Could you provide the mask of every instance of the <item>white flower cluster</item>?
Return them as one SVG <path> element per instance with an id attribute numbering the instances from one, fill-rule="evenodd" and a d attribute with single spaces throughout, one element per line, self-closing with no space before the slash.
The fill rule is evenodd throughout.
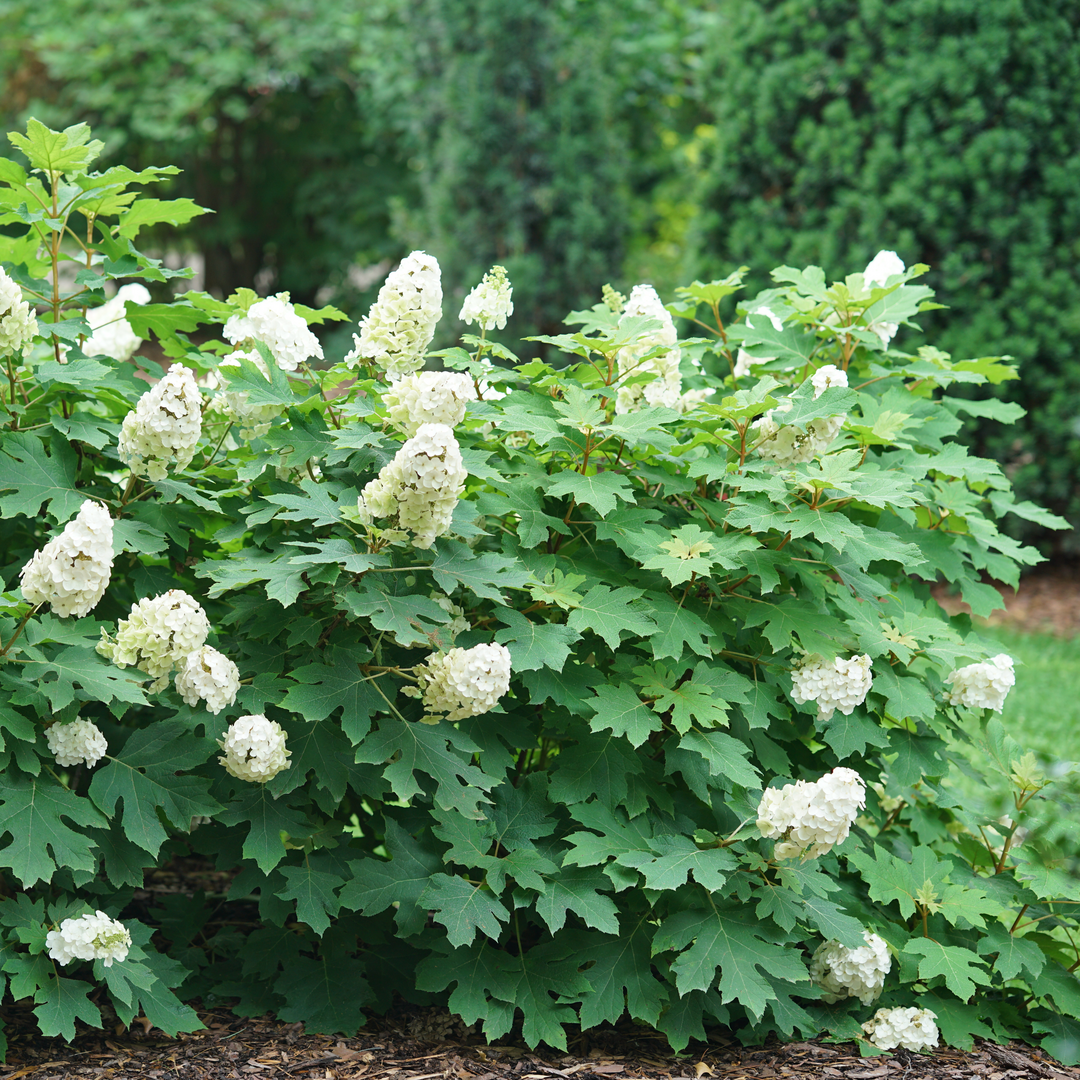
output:
<path id="1" fill-rule="evenodd" d="M 322 346 L 303 318 L 297 314 L 289 300 L 289 293 L 284 292 L 255 302 L 245 314 L 231 316 L 223 328 L 223 336 L 233 344 L 248 340 L 262 342 L 270 351 L 279 368 L 285 371 L 295 371 L 303 362 L 312 357 L 323 358 Z"/>
<path id="2" fill-rule="evenodd" d="M 897 1047 L 916 1052 L 933 1049 L 939 1042 L 939 1032 L 935 1022 L 937 1014 L 927 1009 L 917 1009 L 913 1007 L 898 1007 L 890 1009 L 878 1009 L 873 1018 L 862 1025 L 872 1044 L 883 1050 L 891 1050 Z"/>
<path id="3" fill-rule="evenodd" d="M 459 314 L 459 319 L 468 324 L 476 323 L 485 331 L 504 328 L 508 317 L 513 314 L 512 289 L 505 268 L 496 264 L 484 277 L 481 283 L 474 288 L 466 298 Z"/>
<path id="4" fill-rule="evenodd" d="M 175 682 L 176 690 L 188 705 L 194 707 L 200 699 L 206 702 L 206 710 L 216 715 L 225 707 L 234 703 L 240 684 L 238 668 L 235 663 L 211 646 L 204 645 L 179 661 Z"/>
<path id="5" fill-rule="evenodd" d="M 21 589 L 26 600 L 32 604 L 50 603 L 54 613 L 61 617 L 84 616 L 97 605 L 109 583 L 113 561 L 113 521 L 107 509 L 96 501 L 86 500 L 74 518 L 68 522 L 61 534 L 50 541 L 23 566 L 20 575 Z"/>
<path id="6" fill-rule="evenodd" d="M 138 601 L 132 608 L 128 618 L 119 621 L 115 642 L 110 640 L 103 631 L 97 651 L 122 668 L 132 664 L 155 679 L 148 689 L 155 692 L 164 688 L 174 667 L 180 665 L 188 655 L 201 648 L 210 632 L 210 624 L 203 608 L 187 593 L 174 589 L 155 597 Z"/>
<path id="7" fill-rule="evenodd" d="M 127 301 L 140 305 L 149 304 L 151 296 L 147 288 L 141 284 L 133 283 L 121 287 L 114 296 L 98 307 L 87 311 L 86 319 L 94 333 L 83 343 L 82 350 L 86 357 L 101 356 L 124 362 L 130 359 L 142 340 L 135 332 L 125 317 L 125 305 Z"/>
<path id="8" fill-rule="evenodd" d="M 849 385 L 847 373 L 833 364 L 823 366 L 815 371 L 811 377 L 811 382 L 814 388 L 814 399 L 818 399 L 826 389 L 835 386 L 845 388 Z"/>
<path id="9" fill-rule="evenodd" d="M 766 363 L 774 360 L 775 356 L 752 356 L 745 349 L 740 348 L 737 354 L 733 375 L 738 379 L 749 375 L 753 365 Z M 752 320 L 752 316 L 764 316 L 768 318 L 775 330 L 780 331 L 783 327 L 783 321 L 766 306 L 762 306 L 755 312 L 748 313 L 746 317 L 747 325 L 753 328 L 755 324 Z"/>
<path id="10" fill-rule="evenodd" d="M 58 765 L 68 767 L 83 763 L 92 768 L 108 750 L 107 742 L 102 732 L 93 722 L 80 718 L 68 723 L 54 723 L 46 730 L 46 739 L 48 746 Z"/>
<path id="11" fill-rule="evenodd" d="M 31 343 L 38 330 L 36 316 L 24 298 L 21 289 L 0 266 L 0 356 L 20 356 Z"/>
<path id="12" fill-rule="evenodd" d="M 441 270 L 436 259 L 421 251 L 414 251 L 388 276 L 368 314 L 361 322 L 359 335 L 354 335 L 354 349 L 344 358 L 346 363 L 355 365 L 362 359 L 376 362 L 384 368 L 392 381 L 422 368 L 425 355 L 434 335 L 435 327 L 442 313 Z"/>
<path id="13" fill-rule="evenodd" d="M 652 285 L 640 284 L 635 286 L 620 319 L 620 323 L 631 317 L 649 316 L 660 324 L 659 328 L 645 333 L 632 345 L 620 349 L 617 358 L 619 374 L 625 379 L 643 375 L 655 376 L 650 382 L 618 386 L 616 398 L 616 413 L 627 413 L 641 409 L 644 404 L 676 408 L 681 397 L 681 378 L 679 370 L 681 351 L 677 344 L 677 333 L 671 316 L 664 307 Z M 657 347 L 667 350 L 649 359 L 641 359 Z"/>
<path id="14" fill-rule="evenodd" d="M 421 694 L 427 714 L 445 712 L 451 721 L 482 714 L 491 710 L 508 690 L 511 671 L 511 658 L 509 650 L 501 644 L 480 644 L 469 649 L 457 648 L 433 654 L 417 670 L 420 689 L 413 692 Z"/>
<path id="15" fill-rule="evenodd" d="M 468 402 L 476 400 L 475 386 L 469 375 L 459 372 L 434 372 L 424 371 L 406 376 L 393 384 L 383 397 L 391 422 L 408 436 L 414 436 L 422 425 L 429 423 L 442 424 L 453 428 L 463 420 Z"/>
<path id="16" fill-rule="evenodd" d="M 944 681 L 950 684 L 952 689 L 945 691 L 945 696 L 951 705 L 969 708 L 988 708 L 998 713 L 1002 712 L 1004 701 L 1015 680 L 1012 658 L 1006 654 L 999 654 L 984 662 L 971 664 L 954 671 Z"/>
<path id="17" fill-rule="evenodd" d="M 110 967 L 114 961 L 124 962 L 132 943 L 130 934 L 121 922 L 111 918 L 99 909 L 93 914 L 87 913 L 78 918 L 64 919 L 58 930 L 49 931 L 45 939 L 49 957 L 65 965 L 74 959 L 86 961 L 100 959 L 105 967 Z"/>
<path id="18" fill-rule="evenodd" d="M 679 412 L 683 414 L 690 412 L 707 399 L 715 394 L 715 389 L 710 387 L 690 390 L 683 392 L 673 407 Z"/>
<path id="19" fill-rule="evenodd" d="M 445 424 L 423 424 L 380 472 L 378 477 L 366 485 L 358 500 L 357 521 L 370 525 L 377 519 L 389 519 L 388 530 L 402 530 L 402 539 L 409 531 L 414 534 L 411 544 L 418 549 L 430 548 L 436 538 L 448 530 L 467 475 L 453 430 Z"/>
<path id="20" fill-rule="evenodd" d="M 842 415 L 819 418 L 809 421 L 804 429 L 798 425 L 779 426 L 773 416 L 790 411 L 792 404 L 791 399 L 784 399 L 752 426 L 761 434 L 755 449 L 761 456 L 785 465 L 807 462 L 826 451 L 838 434 L 846 418 Z M 831 365 L 824 365 L 811 378 L 815 400 L 831 386 L 848 387 L 847 373 Z"/>
<path id="21" fill-rule="evenodd" d="M 863 935 L 866 945 L 849 949 L 836 940 L 824 942 L 815 952 L 810 965 L 811 979 L 824 990 L 822 998 L 826 1003 L 834 1003 L 849 997 L 857 997 L 865 1007 L 871 1004 L 881 995 L 885 977 L 891 969 L 891 959 L 887 944 L 880 936 L 864 931 Z"/>
<path id="22" fill-rule="evenodd" d="M 774 788 L 765 791 L 759 805 L 757 827 L 764 837 L 781 840 L 774 846 L 775 859 L 813 858 L 826 853 L 846 838 L 859 810 L 865 806 L 865 785 L 859 774 L 850 768 L 838 767 L 815 782 L 797 781 L 778 789 Z"/>
<path id="23" fill-rule="evenodd" d="M 211 383 L 220 388 L 214 399 L 216 404 L 226 415 L 240 426 L 240 436 L 248 440 L 260 437 L 268 431 L 272 422 L 282 412 L 282 406 L 275 404 L 250 404 L 248 391 L 229 391 L 228 375 L 224 369 L 238 367 L 240 360 L 249 360 L 269 379 L 269 372 L 265 362 L 256 349 L 248 351 L 237 350 L 222 359 L 216 372 L 210 375 Z"/>
<path id="24" fill-rule="evenodd" d="M 444 628 L 452 641 L 459 635 L 471 629 L 471 624 L 465 616 L 464 609 L 455 603 L 448 596 L 432 592 L 430 596 L 447 614 L 451 616 L 451 620 Z"/>
<path id="25" fill-rule="evenodd" d="M 837 708 L 845 715 L 850 715 L 855 707 L 863 703 L 872 685 L 872 660 L 867 654 L 859 654 L 847 659 L 838 656 L 829 662 L 816 653 L 806 657 L 792 672 L 792 699 L 799 704 L 814 700 L 818 705 L 818 722 L 828 722 Z"/>
<path id="26" fill-rule="evenodd" d="M 168 461 L 175 459 L 177 471 L 185 468 L 192 458 L 201 434 L 202 402 L 192 371 L 180 365 L 173 365 L 160 381 L 140 397 L 135 409 L 125 417 L 118 442 L 118 455 L 136 476 L 145 476 L 153 481 L 166 478 Z"/>
<path id="27" fill-rule="evenodd" d="M 263 714 L 242 716 L 231 724 L 224 740 L 218 744 L 226 753 L 218 760 L 233 777 L 250 782 L 266 783 L 280 772 L 290 767 L 289 759 L 291 752 L 286 749 L 286 735 L 279 723 L 269 720 Z"/>
<path id="28" fill-rule="evenodd" d="M 864 283 L 867 288 L 875 286 L 884 287 L 890 277 L 901 275 L 905 272 L 905 265 L 895 251 L 880 250 L 864 270 Z M 886 349 L 898 330 L 898 324 L 884 321 L 870 323 L 869 329 L 878 335 L 882 343 Z"/>

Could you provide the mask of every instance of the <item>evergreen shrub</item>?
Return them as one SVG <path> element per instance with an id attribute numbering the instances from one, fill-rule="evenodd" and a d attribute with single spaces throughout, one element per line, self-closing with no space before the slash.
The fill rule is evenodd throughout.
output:
<path id="1" fill-rule="evenodd" d="M 720 6 L 720 24 L 705 35 L 694 78 L 704 124 L 695 137 L 698 215 L 691 244 L 700 274 L 751 261 L 759 274 L 780 260 L 797 266 L 812 261 L 832 273 L 863 264 L 881 246 L 895 248 L 907 263 L 930 263 L 929 282 L 950 310 L 924 318 L 925 340 L 956 356 L 974 356 L 986 349 L 1015 358 L 1022 379 L 998 384 L 994 394 L 1014 403 L 1019 423 L 1007 425 L 972 402 L 968 445 L 1002 462 L 1021 495 L 1080 522 L 1080 414 L 1080 281 L 1076 273 L 1080 227 L 1080 118 L 1074 105 L 1080 90 L 1080 8 L 1069 0 L 1000 0 L 750 0 Z M 1013 534 L 1053 540 L 1036 526 L 1012 522 Z"/>
<path id="2" fill-rule="evenodd" d="M 929 589 L 943 575 L 983 614 L 999 602 L 982 573 L 1007 581 L 1038 556 L 997 531 L 1002 514 L 1052 519 L 1014 499 L 999 467 L 956 443 L 960 406 L 949 390 L 993 381 L 1008 365 L 884 347 L 931 301 L 918 267 L 871 286 L 858 272 L 831 286 L 818 268 L 774 270 L 768 318 L 721 322 L 744 273 L 682 289 L 672 311 L 699 324 L 703 337 L 677 341 L 671 315 L 648 285 L 571 315 L 568 331 L 545 338 L 557 361 L 521 363 L 485 336 L 508 312 L 507 280 L 495 270 L 468 305 L 482 332 L 441 353 L 445 374 L 421 374 L 440 277 L 429 256 L 387 282 L 345 362 L 317 371 L 318 342 L 304 324 L 333 316 L 242 291 L 223 301 L 190 291 L 167 305 L 124 300 L 109 353 L 84 349 L 112 281 L 158 281 L 168 273 L 134 245 L 143 226 L 197 214 L 199 207 L 140 194 L 170 169 L 90 171 L 99 147 L 83 124 L 58 133 L 34 122 L 11 138 L 30 166 L 0 160 L 5 305 L 0 482 L 4 592 L 0 601 L 0 850 L 3 975 L 11 1000 L 32 999 L 42 1033 L 70 1037 L 108 1002 L 123 1024 L 141 1016 L 170 1034 L 200 1026 L 190 1002 L 229 999 L 238 1015 L 274 1014 L 317 1031 L 350 1033 L 395 1000 L 442 1003 L 494 1040 L 519 1025 L 527 1043 L 566 1047 L 566 1030 L 630 1018 L 657 1027 L 677 1050 L 719 1023 L 747 1042 L 827 1033 L 878 1049 L 1022 1037 L 1075 1062 L 1080 1029 L 1075 858 L 1057 820 L 1051 779 L 994 718 L 1014 673 L 963 617 L 946 618 Z M 229 878 L 227 893 L 137 900 L 146 871 L 187 855 L 209 861 Z M 151 388 L 116 342 L 153 334 L 173 365 Z M 187 335 L 217 327 L 223 340 L 195 348 Z"/>

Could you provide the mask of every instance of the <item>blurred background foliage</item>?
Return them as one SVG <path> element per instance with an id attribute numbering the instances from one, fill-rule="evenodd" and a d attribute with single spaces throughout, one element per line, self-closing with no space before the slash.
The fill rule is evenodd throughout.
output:
<path id="1" fill-rule="evenodd" d="M 368 0 L 359 5 L 330 0 L 0 0 L 0 110 L 9 131 L 31 114 L 56 127 L 87 119 L 107 146 L 107 163 L 175 163 L 185 170 L 170 189 L 217 212 L 159 240 L 163 248 L 203 260 L 206 289 L 224 294 L 244 285 L 309 303 L 335 302 L 359 317 L 393 263 L 416 246 L 434 254 L 443 266 L 447 334 L 453 334 L 460 300 L 493 262 L 504 263 L 515 286 L 514 330 L 550 334 L 569 310 L 592 305 L 607 280 L 623 290 L 648 279 L 670 300 L 673 284 L 724 275 L 745 262 L 756 269 L 748 297 L 767 285 L 767 267 L 818 262 L 830 277 L 860 269 L 880 247 L 931 265 L 930 283 L 950 309 L 923 315 L 924 338 L 960 357 L 1007 353 L 1018 361 L 1022 379 L 996 389 L 1030 411 L 1010 430 L 975 417 L 968 436 L 981 452 L 1001 459 L 1023 495 L 1080 522 L 1080 35 L 1080 4 L 1067 0 L 675 0 Z M 906 329 L 896 343 L 912 351 L 924 339 Z"/>

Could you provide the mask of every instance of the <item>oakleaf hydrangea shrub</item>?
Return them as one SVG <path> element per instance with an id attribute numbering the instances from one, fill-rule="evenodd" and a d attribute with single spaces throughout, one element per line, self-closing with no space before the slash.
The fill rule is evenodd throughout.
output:
<path id="1" fill-rule="evenodd" d="M 53 133 L 34 121 L 12 140 L 27 160 L 1 162 L 4 273 L 19 289 L 0 393 L 0 539 L 5 577 L 0 614 L 0 866 L 7 994 L 32 1001 L 46 1035 L 138 1015 L 169 1033 L 199 1027 L 191 1002 L 226 1001 L 239 1016 L 273 1014 L 316 1031 L 350 1033 L 396 1000 L 443 1004 L 493 1039 L 519 1028 L 529 1045 L 566 1046 L 567 1031 L 630 1019 L 659 1029 L 677 1049 L 719 1024 L 747 1043 L 828 1033 L 875 1051 L 1020 1037 L 1066 1057 L 1080 1017 L 1075 867 L 1060 776 L 1014 742 L 996 714 L 1015 672 L 964 616 L 946 617 L 929 588 L 944 576 L 980 615 L 1000 602 L 988 579 L 1011 582 L 1037 556 L 997 531 L 1004 514 L 1053 521 L 1012 496 L 1003 473 L 954 441 L 970 403 L 949 391 L 998 379 L 1005 361 L 903 351 L 905 332 L 932 301 L 916 267 L 884 266 L 831 283 L 819 268 L 778 268 L 766 293 L 741 298 L 742 271 L 662 297 L 644 282 L 626 300 L 610 287 L 526 364 L 485 336 L 509 310 L 511 283 L 494 270 L 469 307 L 481 333 L 433 357 L 426 354 L 443 307 L 437 258 L 415 251 L 389 276 L 344 363 L 319 366 L 314 326 L 344 316 L 242 291 L 222 300 L 189 290 L 166 302 L 123 302 L 132 335 L 157 341 L 168 362 L 86 355 L 93 313 L 119 285 L 144 284 L 160 299 L 173 272 L 137 249 L 140 228 L 200 213 L 189 201 L 140 197 L 170 169 L 92 171 L 99 147 L 84 125 Z M 181 855 L 210 862 L 230 884 L 220 896 L 132 902 L 146 872 Z"/>

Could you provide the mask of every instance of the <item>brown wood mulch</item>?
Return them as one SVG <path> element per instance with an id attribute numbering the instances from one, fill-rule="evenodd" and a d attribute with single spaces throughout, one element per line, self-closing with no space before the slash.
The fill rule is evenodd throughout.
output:
<path id="1" fill-rule="evenodd" d="M 1001 1047 L 978 1040 L 970 1053 L 944 1048 L 926 1056 L 899 1051 L 887 1056 L 862 1058 L 853 1044 L 790 1043 L 747 1049 L 717 1033 L 676 1057 L 661 1036 L 645 1029 L 601 1030 L 570 1038 L 570 1053 L 530 1050 L 518 1043 L 488 1045 L 443 1010 L 417 1009 L 388 1020 L 376 1020 L 352 1039 L 305 1034 L 303 1024 L 283 1024 L 270 1019 L 240 1020 L 224 1009 L 201 1013 L 207 1030 L 170 1038 L 138 1026 L 111 1034 L 88 1032 L 67 1043 L 34 1035 L 27 1016 L 15 1018 L 6 1063 L 0 1067 L 0 1080 L 72 1080 L 82 1077 L 107 1080 L 372 1080 L 624 1080 L 902 1080 L 1043 1080 L 1080 1080 L 1080 1069 L 1066 1068 L 1029 1046 Z"/>

